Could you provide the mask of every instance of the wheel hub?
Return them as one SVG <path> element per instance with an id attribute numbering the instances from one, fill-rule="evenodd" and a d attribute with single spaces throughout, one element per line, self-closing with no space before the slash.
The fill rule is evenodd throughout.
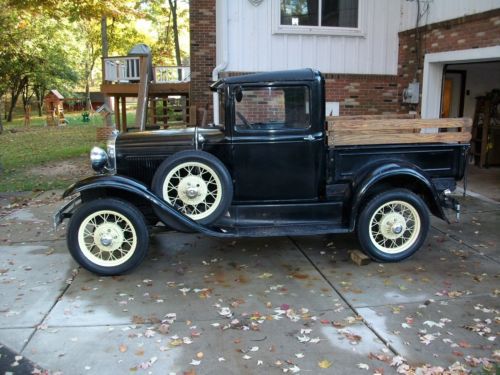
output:
<path id="1" fill-rule="evenodd" d="M 393 225 L 392 228 L 391 227 L 393 233 L 397 235 L 401 234 L 403 230 L 403 226 L 399 223 L 397 223 Z"/>
<path id="2" fill-rule="evenodd" d="M 392 213 L 385 215 L 381 221 L 381 231 L 384 236 L 389 239 L 396 239 L 400 237 L 404 232 L 406 228 L 406 223 L 405 219 L 401 214 L 397 213 Z"/>
<path id="3" fill-rule="evenodd" d="M 115 250 L 120 247 L 124 240 L 123 231 L 117 224 L 113 223 L 104 223 L 99 225 L 96 229 L 94 233 L 94 241 L 101 251 L 106 251 L 110 252 Z"/>
<path id="4" fill-rule="evenodd" d="M 191 175 L 184 178 L 180 181 L 178 189 L 179 197 L 183 202 L 187 204 L 194 205 L 198 204 L 204 201 L 207 193 L 207 188 L 206 183 L 200 176 Z"/>

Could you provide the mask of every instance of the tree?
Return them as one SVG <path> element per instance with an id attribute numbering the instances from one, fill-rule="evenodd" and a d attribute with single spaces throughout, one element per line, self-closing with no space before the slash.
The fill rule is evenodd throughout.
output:
<path id="1" fill-rule="evenodd" d="M 67 33 L 67 25 L 62 20 L 57 21 L 40 16 L 36 16 L 14 9 L 0 14 L 0 26 L 3 31 L 0 37 L 0 80 L 2 84 L 0 88 L 0 97 L 6 93 L 11 97 L 7 113 L 7 121 L 12 121 L 13 113 L 19 98 L 23 98 L 23 107 L 30 103 L 33 96 L 37 96 L 39 114 L 41 114 L 41 102 L 49 85 L 57 85 L 64 88 L 77 81 L 78 77 L 74 68 L 75 62 L 72 56 L 74 52 L 71 42 L 71 33 Z M 5 5 L 2 0 L 0 5 Z"/>
<path id="2" fill-rule="evenodd" d="M 155 63 L 181 66 L 188 55 L 188 51 L 183 51 L 181 45 L 181 36 L 189 31 L 189 4 L 188 0 L 168 0 L 168 6 L 165 6 L 165 1 L 161 0 L 147 0 L 143 5 L 142 11 L 147 14 L 148 19 L 155 25 L 158 32 L 159 40 L 153 47 L 153 55 Z"/>
<path id="3" fill-rule="evenodd" d="M 121 0 L 103 0 L 99 1 L 91 0 L 81 0 L 77 1 L 71 0 L 6 0 L 7 5 L 12 8 L 29 12 L 34 15 L 40 15 L 47 16 L 54 19 L 68 19 L 72 21 L 80 20 L 99 19 L 103 16 L 118 17 L 135 12 L 136 2 L 125 1 Z"/>
<path id="4" fill-rule="evenodd" d="M 179 39 L 178 21 L 177 8 L 177 0 L 169 0 L 169 5 L 172 18 L 172 28 L 174 41 L 175 51 L 176 62 L 177 66 L 181 66 L 182 62 L 181 61 L 181 57 Z M 179 81 L 182 80 L 182 71 L 180 68 L 178 71 L 178 77 Z"/>

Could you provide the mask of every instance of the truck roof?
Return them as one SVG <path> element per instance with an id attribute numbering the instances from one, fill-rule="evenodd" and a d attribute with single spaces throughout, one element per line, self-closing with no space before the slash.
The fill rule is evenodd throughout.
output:
<path id="1" fill-rule="evenodd" d="M 216 90 L 221 84 L 239 84 L 263 82 L 293 81 L 313 81 L 321 78 L 321 74 L 319 71 L 308 68 L 307 69 L 303 69 L 279 71 L 264 72 L 252 74 L 231 77 L 223 78 L 218 81 L 211 86 L 211 90 Z"/>

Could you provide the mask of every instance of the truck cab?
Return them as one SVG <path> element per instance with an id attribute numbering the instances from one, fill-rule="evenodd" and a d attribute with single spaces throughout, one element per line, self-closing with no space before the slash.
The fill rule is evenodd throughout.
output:
<path id="1" fill-rule="evenodd" d="M 219 91 L 223 110 L 220 118 L 224 119 L 225 129 L 231 144 L 232 174 L 234 182 L 234 203 L 267 202 L 283 203 L 290 202 L 317 202 L 325 193 L 325 177 L 326 145 L 325 114 L 323 102 L 324 94 L 324 80 L 319 72 L 311 70 L 299 70 L 275 74 L 265 73 L 249 76 L 226 78 L 213 85 L 211 89 Z"/>

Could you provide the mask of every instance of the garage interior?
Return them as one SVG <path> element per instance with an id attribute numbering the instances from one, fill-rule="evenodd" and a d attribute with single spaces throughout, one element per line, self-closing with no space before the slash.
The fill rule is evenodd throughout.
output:
<path id="1" fill-rule="evenodd" d="M 442 89 L 441 117 L 468 117 L 473 119 L 473 125 L 469 171 L 469 189 L 474 192 L 490 196 L 494 196 L 496 200 L 500 201 L 500 61 L 490 61 L 461 64 L 449 64 L 445 66 Z"/>

